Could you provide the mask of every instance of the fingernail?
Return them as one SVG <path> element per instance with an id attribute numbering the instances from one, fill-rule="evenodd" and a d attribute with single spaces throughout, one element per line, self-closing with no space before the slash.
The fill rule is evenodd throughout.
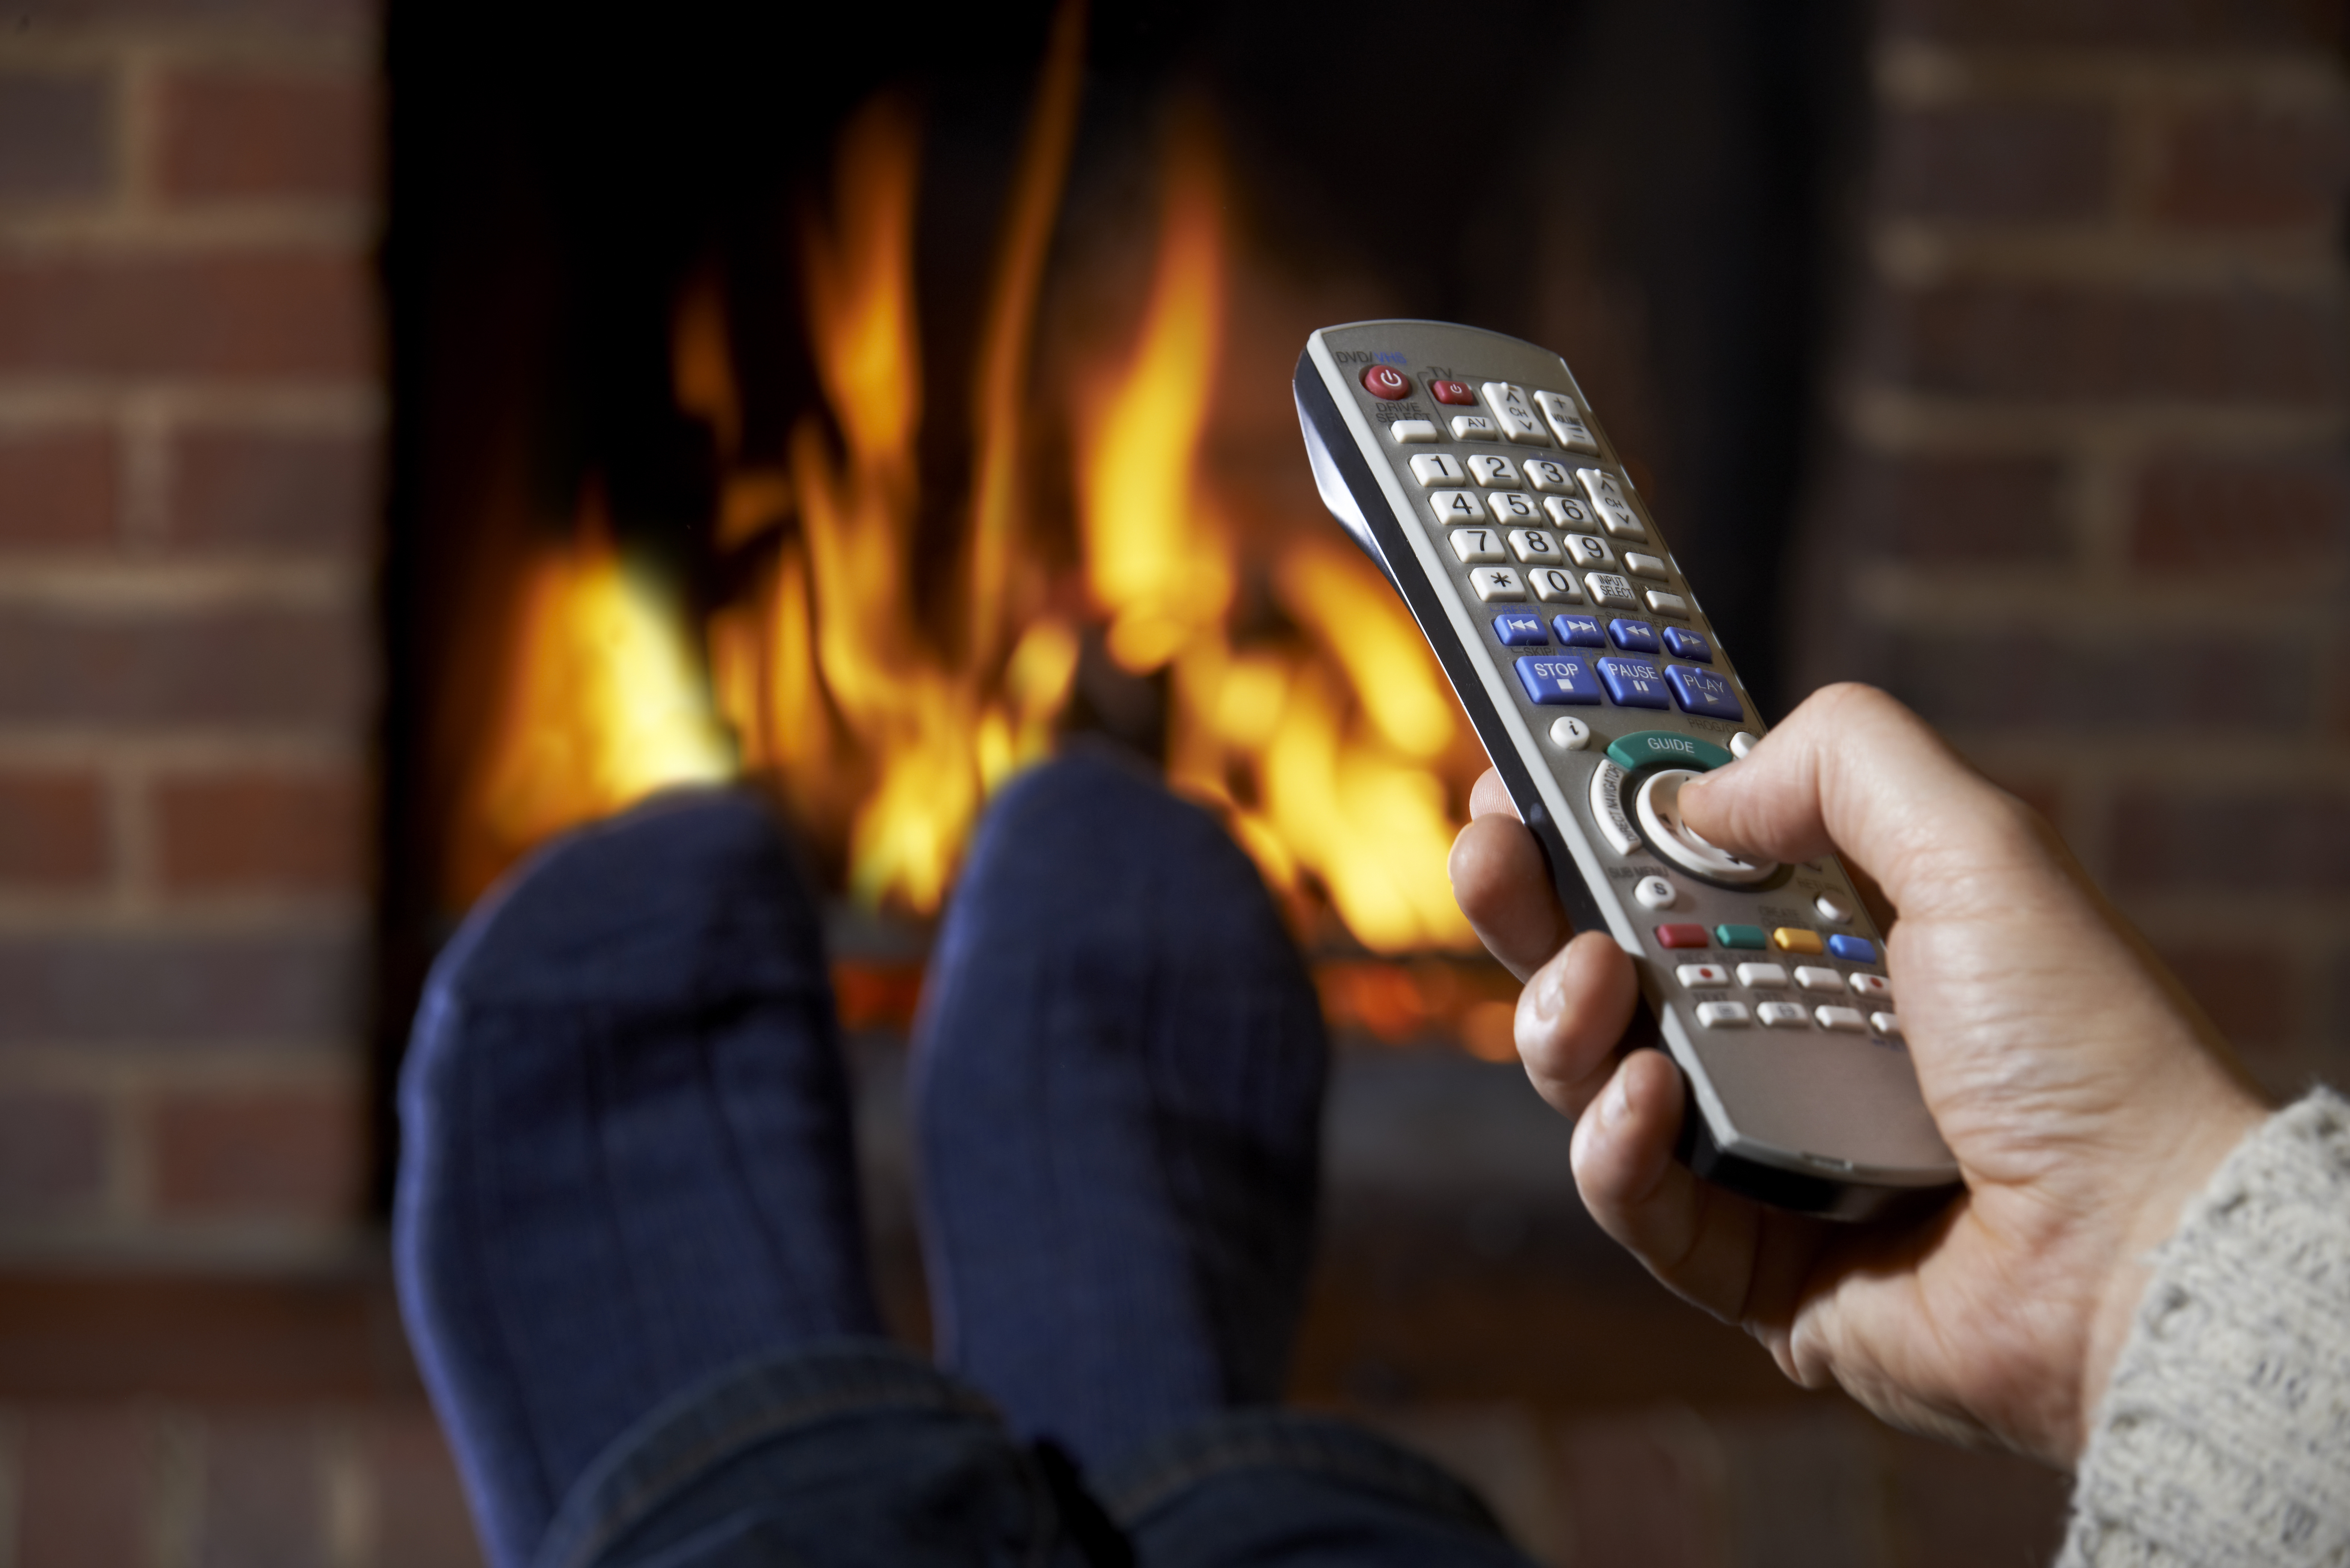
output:
<path id="1" fill-rule="evenodd" d="M 1620 1073 L 1613 1079 L 1603 1096 L 1600 1106 L 1601 1118 L 1604 1124 L 1612 1127 L 1619 1125 L 1629 1116 L 1631 1109 L 1626 1082 Z"/>
<path id="2" fill-rule="evenodd" d="M 1533 1005 L 1536 1020 L 1545 1023 L 1557 1016 L 1564 1007 L 1565 988 L 1563 977 L 1555 969 L 1544 971 L 1538 978 L 1534 987 Z"/>

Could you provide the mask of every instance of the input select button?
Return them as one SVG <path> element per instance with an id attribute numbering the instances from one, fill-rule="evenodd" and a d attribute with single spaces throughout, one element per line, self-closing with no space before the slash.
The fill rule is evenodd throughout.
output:
<path id="1" fill-rule="evenodd" d="M 1670 731 L 1645 731 L 1626 735 L 1608 744 L 1607 755 L 1627 772 L 1661 762 L 1678 767 L 1709 770 L 1726 765 L 1732 760 L 1732 754 L 1723 747 L 1692 736 Z"/>

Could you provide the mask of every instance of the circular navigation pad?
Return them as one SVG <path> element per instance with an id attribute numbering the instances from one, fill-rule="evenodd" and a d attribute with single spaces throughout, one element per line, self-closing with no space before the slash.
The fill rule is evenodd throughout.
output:
<path id="1" fill-rule="evenodd" d="M 1638 791 L 1634 816 L 1651 851 L 1687 872 L 1721 884 L 1750 885 L 1765 881 L 1777 873 L 1776 863 L 1754 863 L 1712 846 L 1687 826 L 1679 815 L 1678 796 L 1684 784 L 1701 775 L 1698 771 L 1669 768 L 1647 777 Z"/>

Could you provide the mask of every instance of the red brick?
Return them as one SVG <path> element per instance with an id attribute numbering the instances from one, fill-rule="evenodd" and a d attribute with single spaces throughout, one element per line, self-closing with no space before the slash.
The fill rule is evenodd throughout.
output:
<path id="1" fill-rule="evenodd" d="M 470 1568 L 482 1561 L 481 1549 L 447 1444 L 430 1409 L 420 1407 L 405 1415 L 386 1417 L 377 1423 L 364 1449 L 365 1461 L 374 1480 L 378 1537 L 374 1560 L 379 1568 Z"/>
<path id="2" fill-rule="evenodd" d="M 183 434 L 173 446 L 168 529 L 170 540 L 179 545 L 346 555 L 360 548 L 375 518 L 376 443 L 365 437 L 199 429 Z"/>
<path id="3" fill-rule="evenodd" d="M 2209 722 L 2240 733 L 2303 734 L 2318 707 L 2314 656 L 2304 639 L 2289 634 L 2248 632 L 2217 646 L 2193 639 L 2107 638 L 2085 631 L 2076 641 L 2036 634 L 1947 634 L 1898 630 L 1889 639 L 1883 679 L 1887 688 L 1933 722 L 1968 731 L 1999 732 L 2032 730 L 2071 733 L 2156 732 L 2182 724 L 2184 714 L 2210 714 Z"/>
<path id="4" fill-rule="evenodd" d="M 1994 45 L 2117 45 L 2180 48 L 2231 45 L 2262 48 L 2324 48 L 2339 45 L 2345 36 L 2342 8 L 2333 0 L 1887 0 L 1880 24 L 1888 36 L 1927 36 L 1951 42 Z"/>
<path id="5" fill-rule="evenodd" d="M 2060 514 L 2064 471 L 2057 460 L 2041 457 L 1851 454 L 1836 490 L 1836 508 L 1844 519 L 1837 536 L 1857 554 L 1925 562 L 2054 561 L 2070 554 L 2070 539 Z"/>
<path id="6" fill-rule="evenodd" d="M 349 774 L 244 773 L 166 778 L 156 785 L 155 808 L 162 879 L 168 889 L 179 892 L 258 891 L 339 892 L 359 888 L 364 857 L 361 790 Z"/>
<path id="7" fill-rule="evenodd" d="M 196 1563 L 205 1568 L 247 1568 L 251 1565 L 322 1563 L 328 1560 L 319 1438 L 316 1417 L 305 1413 L 215 1413 L 207 1420 L 204 1437 L 204 1487 Z"/>
<path id="8" fill-rule="evenodd" d="M 371 82 L 364 78 L 265 75 L 222 70 L 188 70 L 165 79 L 159 95 L 158 179 L 164 196 L 176 201 L 265 198 L 366 199 L 374 188 L 377 103 Z"/>
<path id="9" fill-rule="evenodd" d="M 2115 804 L 2109 859 L 2114 887 L 2129 892 L 2187 891 L 2209 887 L 2238 894 L 2293 893 L 2336 895 L 2350 883 L 2350 793 L 2318 790 L 2246 790 L 2207 794 L 2175 794 L 2150 787 L 2126 791 Z"/>
<path id="10" fill-rule="evenodd" d="M 16 1214 L 48 1214 L 86 1206 L 99 1195 L 104 1182 L 106 1127 L 103 1105 L 88 1095 L 30 1092 L 0 1094 L 0 1210 Z"/>
<path id="11" fill-rule="evenodd" d="M 2233 103 L 2189 109 L 2166 129 L 2149 210 L 2157 219 L 2182 227 L 2263 229 L 2298 227 L 2331 231 L 2340 221 L 2345 182 L 2350 182 L 2350 126 L 2337 109 L 2322 111 L 2272 108 L 2255 103 Z"/>
<path id="12" fill-rule="evenodd" d="M 365 261 L 355 253 L 290 252 L 182 254 L 20 254 L 0 257 L 0 371 L 242 377 L 301 376 L 349 379 L 369 375 L 373 365 L 374 299 Z"/>
<path id="13" fill-rule="evenodd" d="M 2272 948 L 2247 944 L 2165 944 L 2161 954 L 2174 973 L 2220 1031 L 2240 1048 L 2252 1050 L 2282 1044 L 2296 1035 L 2301 977 L 2293 958 Z"/>
<path id="14" fill-rule="evenodd" d="M 109 432 L 99 428 L 0 431 L 0 549 L 86 547 L 108 545 L 115 538 L 118 514 L 116 445 Z"/>
<path id="15" fill-rule="evenodd" d="M 176 1218 L 262 1218 L 329 1220 L 354 1213 L 362 1169 L 360 1116 L 349 1095 L 327 1090 L 283 1089 L 224 1093 L 192 1091 L 167 1097 L 154 1107 L 150 1124 L 155 1204 L 159 1213 Z"/>
<path id="16" fill-rule="evenodd" d="M 111 97 L 107 78 L 96 72 L 45 73 L 0 70 L 0 202 L 13 202 L 95 199 L 105 195 L 112 183 Z"/>
<path id="17" fill-rule="evenodd" d="M 77 771 L 23 771 L 0 774 L 0 886 L 14 884 L 58 888 L 96 884 L 106 875 L 108 862 L 105 809 L 99 779 L 92 774 Z"/>
<path id="18" fill-rule="evenodd" d="M 2342 309 L 2329 298 L 2270 292 L 2250 285 L 2225 290 L 2135 291 L 2084 286 L 1962 280 L 1887 296 L 1877 307 L 1871 337 L 1880 368 L 1917 390 L 1950 396 L 2064 400 L 2182 400 L 2220 403 L 2314 403 L 2342 398 L 2346 388 Z"/>
<path id="19" fill-rule="evenodd" d="M 2251 459 L 2184 455 L 2158 458 L 2142 472 L 2137 489 L 2130 552 L 2135 565 L 2155 573 L 2195 573 L 2241 566 L 2253 560 L 2306 581 L 2329 577 L 2350 554 L 2350 460 L 2329 451 Z"/>
<path id="20" fill-rule="evenodd" d="M 0 607 L 0 722 L 35 722 L 107 726 L 181 723 L 236 726 L 327 725 L 347 729 L 360 711 L 363 627 L 351 616 L 267 607 L 74 613 L 40 606 Z"/>
<path id="21" fill-rule="evenodd" d="M 339 1046 L 359 1026 L 359 945 L 354 936 L 332 931 L 157 935 L 25 935 L 0 937 L 0 1044 L 202 1047 L 213 1043 L 301 1049 Z"/>
<path id="22" fill-rule="evenodd" d="M 2103 212 L 2111 192 L 2113 158 L 2111 114 L 2100 108 L 2069 104 L 2005 101 L 1896 113 L 1885 119 L 1877 171 L 1880 208 L 1892 214 L 1997 222 L 2051 221 L 2086 217 Z"/>
<path id="23" fill-rule="evenodd" d="M 25 1411 L 18 1483 L 15 1496 L 18 1515 L 16 1561 L 24 1568 L 118 1568 L 149 1560 L 146 1511 L 151 1494 L 157 1434 L 133 1407 L 35 1405 Z"/>

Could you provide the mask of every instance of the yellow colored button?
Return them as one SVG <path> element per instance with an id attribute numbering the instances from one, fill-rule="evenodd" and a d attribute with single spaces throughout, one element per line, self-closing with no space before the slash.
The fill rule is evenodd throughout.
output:
<path id="1" fill-rule="evenodd" d="M 1824 952 L 1822 938 L 1816 931 L 1807 929 L 1781 927 L 1773 929 L 1771 939 L 1773 946 L 1781 950 L 1799 954 L 1815 955 Z"/>

